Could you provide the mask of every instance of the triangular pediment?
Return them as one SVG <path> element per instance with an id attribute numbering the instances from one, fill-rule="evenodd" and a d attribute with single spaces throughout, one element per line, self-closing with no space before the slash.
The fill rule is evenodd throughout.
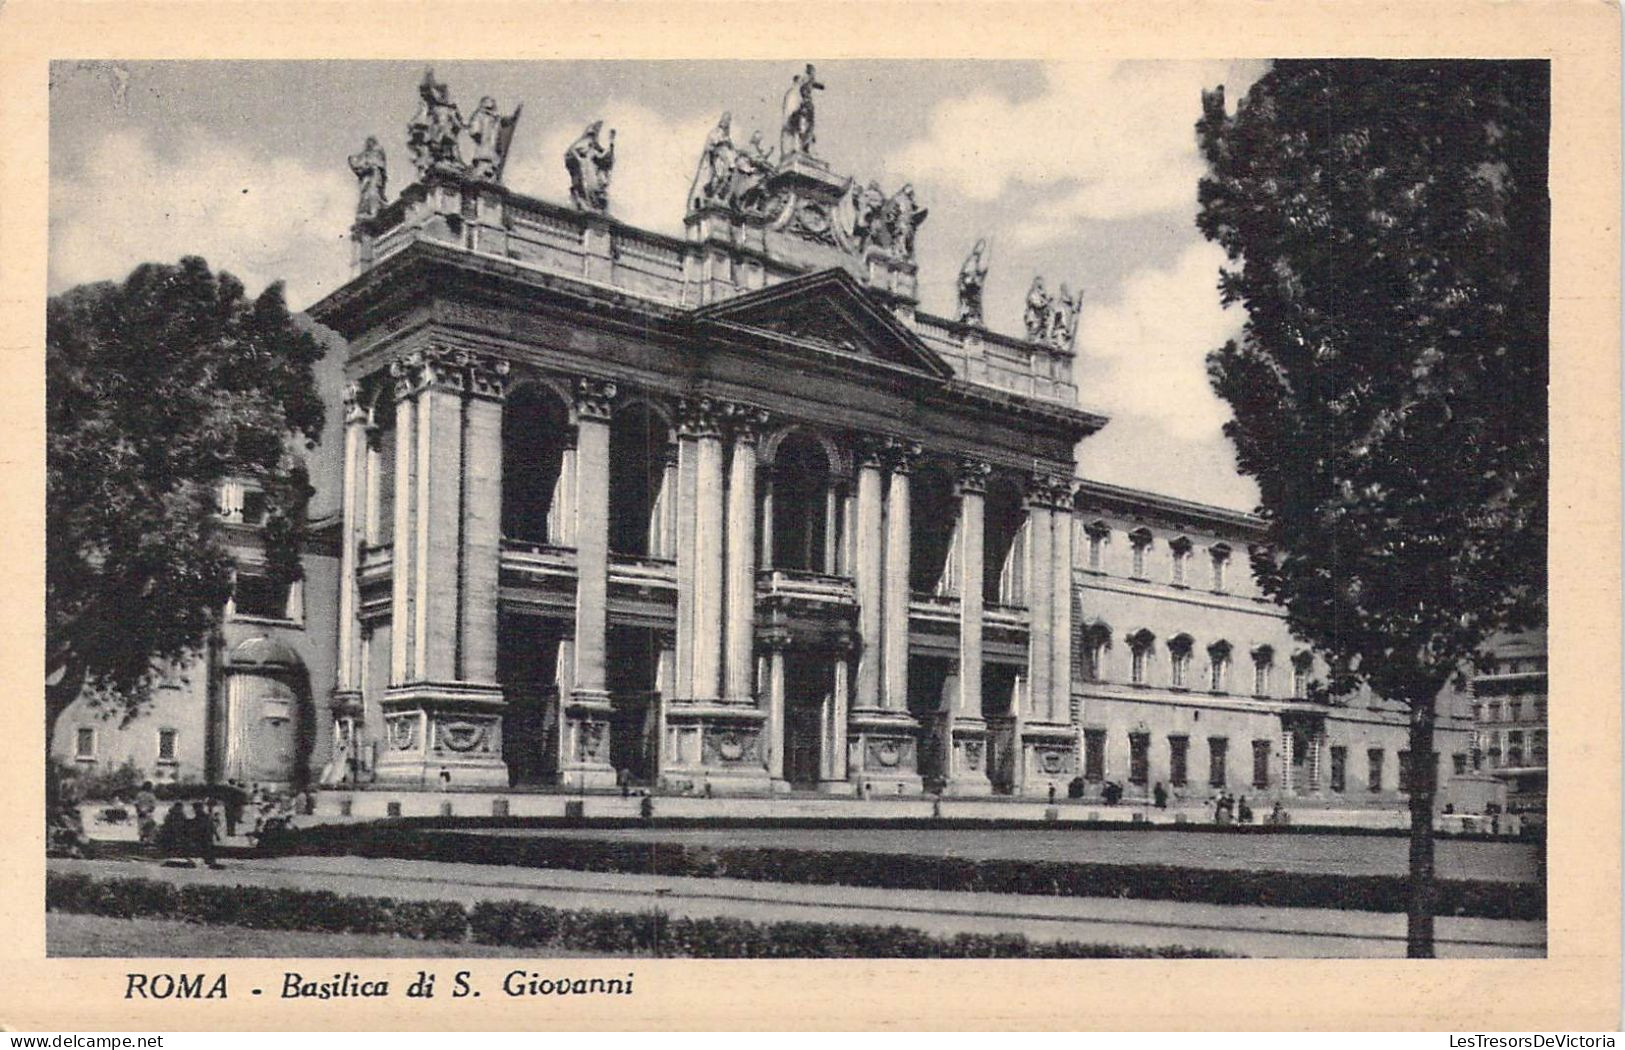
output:
<path id="1" fill-rule="evenodd" d="M 843 269 L 828 269 L 696 309 L 694 317 L 814 344 L 836 352 L 873 359 L 941 378 L 951 378 L 953 369 L 882 303 Z"/>

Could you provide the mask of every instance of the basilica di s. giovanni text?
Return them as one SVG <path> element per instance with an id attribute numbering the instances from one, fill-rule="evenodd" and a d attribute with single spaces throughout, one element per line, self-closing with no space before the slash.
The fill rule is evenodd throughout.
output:
<path id="1" fill-rule="evenodd" d="M 725 113 L 698 150 L 682 238 L 647 232 L 615 218 L 615 130 L 590 124 L 562 159 L 559 201 L 520 195 L 502 181 L 509 145 L 524 122 L 491 99 L 460 109 L 447 85 L 426 73 L 408 133 L 416 179 L 391 197 L 388 161 L 373 139 L 348 160 L 360 186 L 352 280 L 308 310 L 343 339 L 342 453 L 316 484 L 342 496 L 315 526 L 301 583 L 259 594 L 253 484 L 229 486 L 222 502 L 240 564 L 238 593 L 203 667 L 127 728 L 66 714 L 54 749 L 66 760 L 134 761 L 160 778 L 323 785 L 337 796 L 493 794 L 516 815 L 527 789 L 589 791 L 629 784 L 667 795 L 1058 796 L 1200 799 L 1223 791 L 1311 807 L 1402 811 L 1408 760 L 1404 709 L 1365 695 L 1328 700 L 1315 686 L 1322 668 L 1250 577 L 1248 551 L 1262 533 L 1252 516 L 1077 478 L 1074 449 L 1109 421 L 1079 406 L 1073 350 L 1082 294 L 1032 280 L 1022 333 L 989 331 L 981 302 L 989 256 L 976 231 L 933 230 L 912 186 L 883 186 L 820 160 L 816 103 L 826 87 L 810 64 L 791 81 L 776 135 L 744 134 Z M 918 310 L 915 241 L 924 235 L 966 241 L 954 317 Z M 1440 711 L 1442 798 L 1472 779 L 1470 720 Z"/>

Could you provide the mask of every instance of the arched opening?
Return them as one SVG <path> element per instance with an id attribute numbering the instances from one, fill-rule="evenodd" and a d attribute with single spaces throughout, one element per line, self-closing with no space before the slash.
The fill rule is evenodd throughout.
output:
<path id="1" fill-rule="evenodd" d="M 562 401 L 552 393 L 534 384 L 524 384 L 511 391 L 504 408 L 502 432 L 503 464 L 502 532 L 505 539 L 534 544 L 558 544 L 564 539 L 556 511 L 566 450 L 573 446 L 574 432 Z"/>
<path id="2" fill-rule="evenodd" d="M 666 552 L 661 498 L 669 443 L 669 429 L 664 420 L 645 403 L 635 402 L 617 410 L 611 422 L 609 445 L 610 470 L 609 487 L 609 547 L 614 554 L 633 557 L 663 556 Z"/>
<path id="3" fill-rule="evenodd" d="M 983 598 L 987 604 L 1018 606 L 1025 604 L 1025 586 L 1020 541 L 1026 516 L 1020 487 L 1009 477 L 998 477 L 989 483 L 985 505 Z"/>
<path id="4" fill-rule="evenodd" d="M 261 784 L 300 787 L 308 781 L 310 754 L 315 732 L 314 712 L 306 669 L 299 655 L 285 642 L 258 635 L 236 644 L 224 660 L 224 720 L 222 728 L 221 777 L 244 784 Z"/>
<path id="5" fill-rule="evenodd" d="M 833 541 L 838 531 L 835 519 L 837 508 L 829 455 L 824 446 L 814 437 L 798 430 L 787 435 L 778 447 L 771 474 L 772 567 L 822 573 L 833 572 L 835 568 Z"/>
<path id="6" fill-rule="evenodd" d="M 956 582 L 951 564 L 954 536 L 958 527 L 958 504 L 952 477 L 939 464 L 927 464 L 916 472 L 911 490 L 910 588 L 913 593 L 926 595 L 951 593 Z"/>

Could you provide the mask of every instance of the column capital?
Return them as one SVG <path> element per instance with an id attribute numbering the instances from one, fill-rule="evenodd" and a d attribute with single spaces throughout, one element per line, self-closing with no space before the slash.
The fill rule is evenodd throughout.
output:
<path id="1" fill-rule="evenodd" d="M 663 649 L 674 649 L 676 644 L 676 629 L 663 627 L 654 629 L 653 633 L 658 646 Z"/>
<path id="2" fill-rule="evenodd" d="M 367 423 L 369 414 L 368 410 L 362 400 L 363 396 L 362 385 L 358 382 L 350 382 L 345 385 L 343 393 L 343 418 L 346 425 L 363 425 Z"/>
<path id="3" fill-rule="evenodd" d="M 574 387 L 574 407 L 577 421 L 607 422 L 611 419 L 613 401 L 617 392 L 616 385 L 611 381 L 589 377 L 577 378 Z"/>
<path id="4" fill-rule="evenodd" d="M 511 370 L 511 366 L 508 360 L 485 354 L 467 353 L 469 375 L 469 390 L 473 395 L 492 400 L 500 400 L 504 397 L 507 380 Z"/>
<path id="5" fill-rule="evenodd" d="M 920 443 L 898 438 L 887 438 L 885 445 L 885 459 L 892 474 L 911 474 L 919 458 L 924 453 Z"/>
<path id="6" fill-rule="evenodd" d="M 986 462 L 970 457 L 962 457 L 957 465 L 956 478 L 956 489 L 959 494 L 985 494 L 992 467 Z"/>
<path id="7" fill-rule="evenodd" d="M 720 438 L 724 404 L 708 397 L 678 399 L 678 431 L 681 438 Z"/>
<path id="8" fill-rule="evenodd" d="M 764 647 L 771 651 L 782 652 L 788 649 L 792 643 L 792 634 L 788 628 L 780 627 L 772 627 L 759 632 L 758 637 Z"/>
<path id="9" fill-rule="evenodd" d="M 1055 510 L 1071 510 L 1075 488 L 1073 480 L 1062 476 L 1035 471 L 1028 479 L 1025 495 L 1027 506 Z"/>
<path id="10" fill-rule="evenodd" d="M 750 445 L 757 444 L 771 416 L 766 410 L 747 404 L 730 402 L 721 404 L 722 412 L 735 442 Z"/>
<path id="11" fill-rule="evenodd" d="M 463 385 L 462 371 L 440 347 L 408 351 L 390 362 L 389 369 L 395 383 L 396 400 L 406 400 L 426 389 L 434 387 L 461 392 Z"/>
<path id="12" fill-rule="evenodd" d="M 856 632 L 849 630 L 844 630 L 829 638 L 830 649 L 843 656 L 849 656 L 858 652 L 861 648 L 861 639 Z"/>
<path id="13" fill-rule="evenodd" d="M 878 470 L 884 465 L 887 443 L 886 439 L 876 435 L 860 434 L 855 436 L 852 442 L 854 467 L 858 469 L 868 468 Z"/>

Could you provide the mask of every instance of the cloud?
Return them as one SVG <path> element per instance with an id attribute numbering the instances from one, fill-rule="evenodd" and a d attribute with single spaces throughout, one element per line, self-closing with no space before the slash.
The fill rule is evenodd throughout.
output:
<path id="1" fill-rule="evenodd" d="M 1136 270 L 1121 283 L 1113 301 L 1085 304 L 1080 318 L 1077 345 L 1081 400 L 1135 426 L 1135 421 L 1156 421 L 1165 431 L 1183 440 L 1220 439 L 1220 429 L 1230 410 L 1210 389 L 1205 368 L 1205 354 L 1236 334 L 1244 320 L 1242 310 L 1221 308 L 1215 286 L 1224 252 L 1213 244 L 1197 243 L 1183 251 L 1169 267 Z"/>
<path id="2" fill-rule="evenodd" d="M 716 122 L 716 113 L 674 120 L 640 104 L 613 100 L 598 108 L 591 119 L 604 119 L 603 142 L 612 128 L 616 130 L 616 156 L 610 188 L 610 215 L 639 227 L 670 233 L 680 233 L 689 190 L 707 133 Z M 531 148 L 514 155 L 504 182 L 521 192 L 556 201 L 568 200 L 569 182 L 562 155 L 582 132 L 588 120 L 550 125 Z"/>
<path id="3" fill-rule="evenodd" d="M 110 131 L 86 153 L 80 169 L 53 177 L 51 188 L 49 281 L 53 292 L 88 281 L 121 279 L 143 261 L 173 262 L 185 255 L 202 255 L 213 267 L 234 273 L 253 295 L 276 278 L 287 281 L 289 305 L 298 310 L 344 282 L 349 272 L 348 234 L 356 196 L 352 180 L 341 171 L 317 170 L 289 157 L 265 158 L 243 148 L 211 139 L 200 130 L 184 134 L 172 154 L 160 156 L 141 131 Z"/>
<path id="4" fill-rule="evenodd" d="M 940 103 L 932 110 L 926 135 L 903 146 L 886 161 L 889 170 L 935 180 L 981 202 L 992 202 L 1011 189 L 1019 189 L 1029 199 L 1028 214 L 1010 233 L 1019 244 L 1040 244 L 1066 236 L 1080 220 L 1118 220 L 1195 206 L 1195 186 L 1202 170 L 1194 133 L 1201 90 L 1224 82 L 1233 98 L 1243 92 L 1262 71 L 1261 63 L 1123 62 L 1047 66 L 1044 92 L 1021 100 L 984 92 Z"/>

